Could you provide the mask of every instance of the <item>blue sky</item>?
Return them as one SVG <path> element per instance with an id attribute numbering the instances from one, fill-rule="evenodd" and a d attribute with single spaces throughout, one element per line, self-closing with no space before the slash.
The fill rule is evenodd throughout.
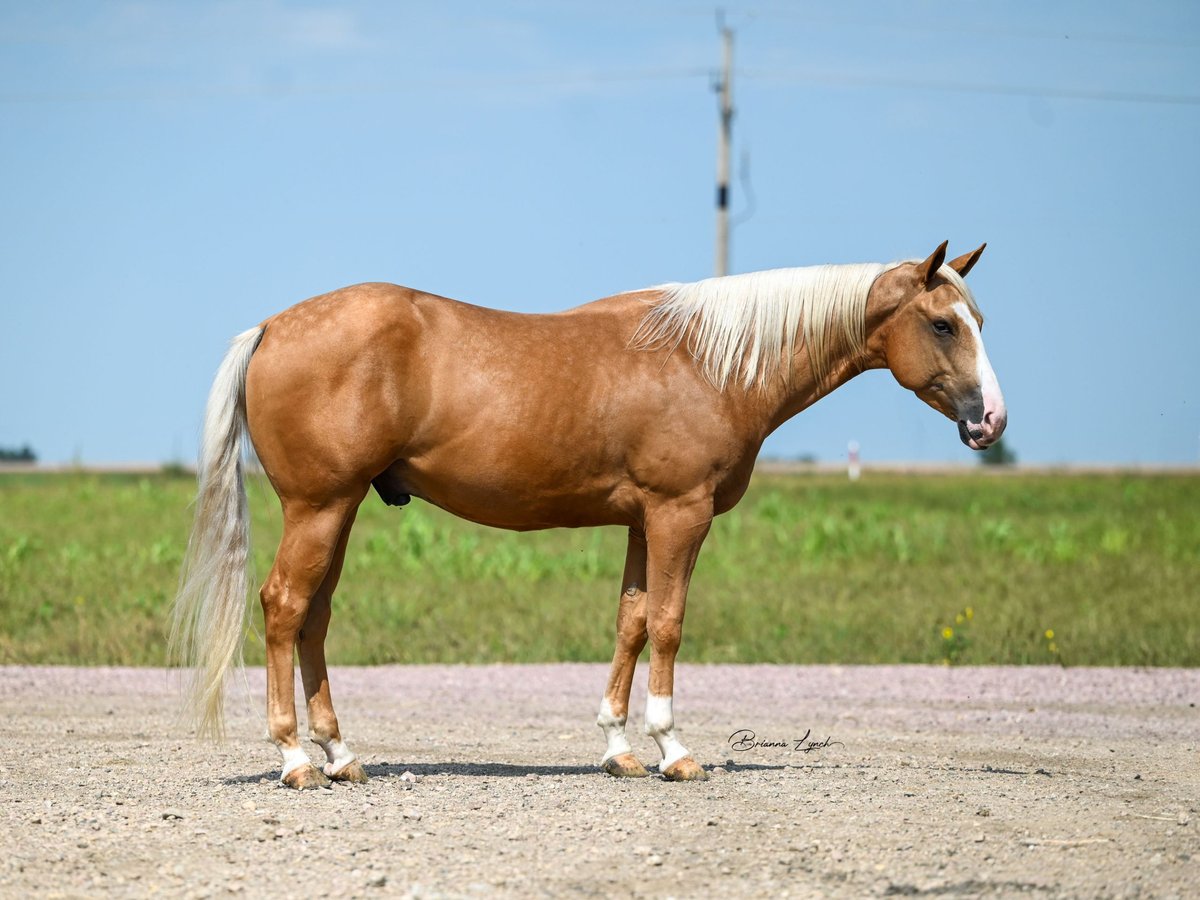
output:
<path id="1" fill-rule="evenodd" d="M 230 336 L 304 297 L 358 281 L 388 280 L 474 302 L 523 311 L 554 311 L 625 289 L 711 274 L 718 38 L 712 6 L 688 3 L 299 3 L 261 2 L 55 2 L 0 5 L 0 446 L 30 443 L 45 461 L 158 461 L 194 458 L 202 404 Z M 989 320 L 983 334 L 1010 407 L 1010 444 L 1027 462 L 1196 462 L 1200 451 L 1200 306 L 1192 272 L 1200 243 L 1200 4 L 1189 3 L 773 3 L 725 4 L 726 20 L 736 31 L 734 132 L 735 179 L 731 270 L 925 256 L 945 237 L 955 253 L 990 244 L 969 280 Z M 867 460 L 972 461 L 953 427 L 882 373 L 868 373 L 782 427 L 765 452 L 837 460 L 856 438 Z"/>

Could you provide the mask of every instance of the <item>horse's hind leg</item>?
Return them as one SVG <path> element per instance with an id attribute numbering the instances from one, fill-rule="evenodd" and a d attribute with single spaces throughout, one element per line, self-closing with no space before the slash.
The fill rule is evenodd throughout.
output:
<path id="1" fill-rule="evenodd" d="M 608 773 L 621 777 L 645 777 L 649 773 L 633 753 L 625 732 L 632 680 L 638 656 L 646 644 L 646 568 L 647 552 L 645 536 L 639 530 L 630 529 L 628 547 L 617 619 L 617 641 L 609 678 L 597 722 L 607 738 L 607 748 L 601 764 Z"/>
<path id="2" fill-rule="evenodd" d="M 306 503 L 284 503 L 284 533 L 271 571 L 260 592 L 264 616 L 266 647 L 268 731 L 283 758 L 282 781 L 289 786 L 302 789 L 328 785 L 328 780 L 311 762 L 299 743 L 295 705 L 293 663 L 298 634 L 308 615 L 313 598 L 319 593 L 334 560 L 343 532 L 359 501 L 362 497 L 349 501 L 314 509 Z"/>
<path id="3" fill-rule="evenodd" d="M 309 737 L 323 748 L 328 761 L 323 768 L 324 774 L 334 780 L 365 784 L 368 778 L 361 765 L 343 741 L 331 699 L 324 645 L 331 616 L 331 600 L 339 579 L 356 510 L 351 513 L 342 530 L 329 569 L 321 586 L 311 601 L 306 619 L 300 629 L 298 637 L 299 659 L 308 712 Z"/>

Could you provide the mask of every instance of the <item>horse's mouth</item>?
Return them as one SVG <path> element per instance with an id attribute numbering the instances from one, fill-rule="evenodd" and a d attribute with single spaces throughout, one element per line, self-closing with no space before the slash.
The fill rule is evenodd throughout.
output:
<path id="1" fill-rule="evenodd" d="M 986 449 L 993 442 L 985 440 L 982 428 L 977 428 L 978 434 L 973 434 L 972 431 L 964 420 L 958 420 L 957 422 L 960 438 L 965 445 L 974 450 L 978 451 Z"/>

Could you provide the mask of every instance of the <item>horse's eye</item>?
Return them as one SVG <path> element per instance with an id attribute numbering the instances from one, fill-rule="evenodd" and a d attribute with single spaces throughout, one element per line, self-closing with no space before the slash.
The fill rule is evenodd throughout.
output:
<path id="1" fill-rule="evenodd" d="M 940 335 L 951 335 L 953 331 L 950 325 L 947 321 L 939 319 L 933 322 L 932 325 L 934 331 Z"/>

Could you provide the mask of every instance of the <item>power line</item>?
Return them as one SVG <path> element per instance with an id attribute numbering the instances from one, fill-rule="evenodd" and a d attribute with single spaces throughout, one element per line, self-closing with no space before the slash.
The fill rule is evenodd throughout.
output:
<path id="1" fill-rule="evenodd" d="M 901 77 L 788 70 L 751 69 L 738 72 L 745 78 L 792 83 L 806 83 L 840 87 L 877 87 L 897 89 L 943 91 L 999 95 L 1145 104 L 1200 105 L 1200 95 L 1118 91 L 1104 89 L 1062 88 L 1043 86 L 956 82 L 928 79 L 916 79 Z"/>
<path id="2" fill-rule="evenodd" d="M 424 77 L 388 82 L 363 82 L 339 84 L 239 84 L 162 87 L 144 85 L 108 90 L 55 91 L 0 91 L 0 102 L 66 102 L 111 102 L 131 100 L 169 101 L 230 97 L 271 97 L 391 94 L 430 90 L 449 91 L 471 91 L 495 88 L 546 87 L 592 87 L 612 84 L 707 78 L 711 76 L 711 67 L 665 67 L 610 71 L 584 71 L 540 72 L 523 75 L 482 75 L 467 77 L 428 78 Z"/>
<path id="3" fill-rule="evenodd" d="M 657 81 L 711 79 L 712 68 L 697 66 L 607 71 L 538 72 L 525 75 L 484 75 L 469 77 L 423 78 L 391 82 L 332 84 L 242 84 L 160 88 L 147 85 L 109 90 L 51 91 L 0 91 L 0 103 L 55 103 L 145 101 L 180 101 L 228 97 L 292 97 L 334 95 L 398 94 L 419 91 L 471 91 L 495 88 L 545 87 L 581 88 Z M 1200 95 L 992 83 L 972 83 L 943 80 L 785 69 L 738 68 L 737 77 L 752 81 L 811 84 L 838 87 L 942 91 L 1119 103 L 1194 106 L 1200 104 Z"/>
<path id="4" fill-rule="evenodd" d="M 1078 31 L 1073 28 L 1053 29 L 1025 28 L 979 22 L 965 25 L 960 22 L 950 22 L 926 20 L 891 21 L 870 17 L 858 19 L 814 16 L 810 9 L 799 9 L 793 6 L 738 10 L 740 14 L 749 21 L 789 20 L 802 22 L 807 32 L 820 28 L 846 28 L 858 30 L 889 31 L 924 34 L 937 33 L 972 39 L 983 37 L 1011 38 L 1021 40 L 1066 41 L 1078 43 L 1088 43 L 1172 47 L 1184 49 L 1200 46 L 1200 41 L 1176 35 L 1157 35 L 1126 32 Z"/>

